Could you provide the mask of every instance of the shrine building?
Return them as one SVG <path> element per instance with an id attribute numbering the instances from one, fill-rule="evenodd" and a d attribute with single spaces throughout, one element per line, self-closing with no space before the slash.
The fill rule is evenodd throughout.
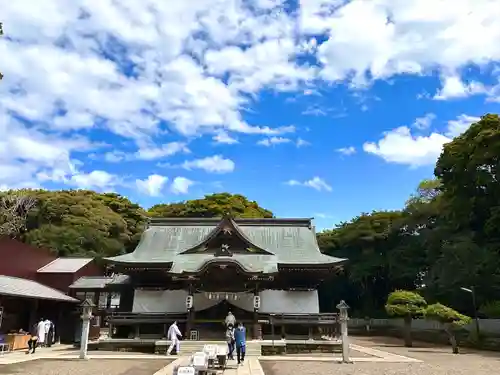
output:
<path id="1" fill-rule="evenodd" d="M 136 249 L 131 253 L 104 259 L 114 274 L 120 276 L 120 282 L 113 282 L 114 278 L 109 278 L 109 283 L 101 285 L 106 291 L 120 294 L 119 306 L 107 317 L 114 337 L 131 338 L 164 337 L 168 325 L 177 320 L 187 339 L 199 339 L 220 338 L 224 320 L 229 310 L 233 313 L 238 321 L 242 321 L 254 338 L 262 338 L 263 332 L 269 328 L 269 322 L 280 328 L 283 336 L 288 332 L 311 335 L 312 327 L 332 322 L 335 318 L 330 314 L 319 314 L 318 284 L 333 276 L 347 260 L 324 255 L 320 252 L 312 219 L 234 218 L 228 216 L 223 218 L 152 218 Z"/>

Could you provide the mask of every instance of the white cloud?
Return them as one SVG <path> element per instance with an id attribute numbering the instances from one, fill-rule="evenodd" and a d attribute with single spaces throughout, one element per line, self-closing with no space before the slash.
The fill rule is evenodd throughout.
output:
<path id="1" fill-rule="evenodd" d="M 215 156 L 207 157 L 190 161 L 185 161 L 182 165 L 183 168 L 188 170 L 193 169 L 201 169 L 211 173 L 226 173 L 234 171 L 235 167 L 235 163 L 231 160 L 223 157 L 220 155 L 213 155 Z"/>
<path id="2" fill-rule="evenodd" d="M 310 146 L 311 144 L 311 143 L 301 138 L 298 138 L 296 142 L 296 146 L 300 148 L 301 147 Z"/>
<path id="3" fill-rule="evenodd" d="M 212 139 L 217 143 L 224 144 L 235 144 L 240 142 L 235 138 L 230 136 L 227 132 L 223 131 L 219 131 L 216 135 L 214 135 Z"/>
<path id="4" fill-rule="evenodd" d="M 446 133 L 446 136 L 450 138 L 454 138 L 467 130 L 470 126 L 472 124 L 479 121 L 480 119 L 479 117 L 471 116 L 464 114 L 460 114 L 457 119 L 448 121 Z"/>
<path id="5" fill-rule="evenodd" d="M 72 176 L 71 177 L 68 183 L 77 187 L 81 189 L 91 189 L 101 191 L 112 191 L 120 182 L 118 177 L 105 171 L 100 170 L 96 170 L 89 173 L 79 173 Z"/>
<path id="6" fill-rule="evenodd" d="M 351 146 L 348 147 L 340 148 L 336 150 L 338 152 L 342 154 L 347 156 L 352 155 L 355 153 L 356 153 L 356 151 L 355 147 Z"/>
<path id="7" fill-rule="evenodd" d="M 332 191 L 332 187 L 321 178 L 316 176 L 317 177 L 311 178 L 313 179 L 302 181 L 294 180 L 290 180 L 285 183 L 291 186 L 303 186 L 312 188 L 319 191 L 326 191 L 330 192 Z"/>
<path id="8" fill-rule="evenodd" d="M 82 151 L 96 152 L 97 146 L 80 136 L 97 129 L 92 135 L 114 140 L 113 147 L 125 137 L 138 147 L 126 156 L 119 150 L 104 155 L 104 160 L 112 162 L 132 159 L 153 160 L 188 151 L 184 138 L 208 134 L 218 143 L 235 143 L 234 133 L 257 134 L 278 138 L 295 130 L 293 126 L 276 128 L 246 121 L 243 112 L 251 108 L 262 90 L 314 92 L 313 85 L 321 80 L 347 84 L 351 87 L 362 87 L 372 80 L 385 79 L 401 74 L 423 75 L 438 72 L 444 83 L 435 99 L 484 94 L 492 101 L 499 101 L 500 89 L 473 81 L 466 84 L 462 73 L 468 64 L 483 66 L 500 59 L 500 9 L 496 0 L 408 0 L 404 1 L 388 0 L 298 0 L 299 9 L 290 9 L 290 2 L 278 0 L 254 0 L 251 5 L 246 0 L 196 0 L 184 1 L 131 0 L 120 2 L 110 1 L 15 0 L 1 5 L 7 38 L 0 38 L 0 56 L 9 56 L 1 61 L 4 78 L 0 87 L 0 130 L 4 137 L 0 141 L 0 167 L 20 169 L 21 173 L 0 175 L 1 186 L 39 186 L 42 177 L 68 183 L 79 170 L 74 161 Z"/>
<path id="9" fill-rule="evenodd" d="M 163 145 L 155 146 L 145 145 L 139 148 L 139 150 L 135 153 L 134 157 L 140 160 L 155 160 L 174 155 L 174 154 L 182 152 L 183 153 L 188 153 L 191 151 L 187 148 L 186 143 L 180 142 L 171 142 Z"/>
<path id="10" fill-rule="evenodd" d="M 184 177 L 175 177 L 171 185 L 170 190 L 175 194 L 187 194 L 189 190 L 189 189 L 194 183 L 194 181 Z"/>
<path id="11" fill-rule="evenodd" d="M 460 76 L 454 75 L 444 77 L 443 82 L 443 86 L 434 97 L 434 99 L 439 100 L 446 100 L 451 99 L 464 98 L 472 95 L 481 94 L 486 94 L 488 90 L 485 87 L 482 83 L 473 81 L 474 82 L 467 83 L 463 82 Z"/>
<path id="12" fill-rule="evenodd" d="M 281 137 L 269 137 L 271 138 L 266 138 L 258 141 L 257 144 L 257 145 L 269 147 L 273 145 L 274 145 L 292 142 L 291 141 L 291 140 L 287 138 Z"/>
<path id="13" fill-rule="evenodd" d="M 434 132 L 427 136 L 416 136 L 412 134 L 410 128 L 403 126 L 385 133 L 383 138 L 377 142 L 366 142 L 363 146 L 364 151 L 378 156 L 391 163 L 404 164 L 416 167 L 434 164 L 442 151 L 443 145 L 451 141 L 456 136 L 467 130 L 471 123 L 478 121 L 479 118 L 462 114 L 455 120 L 448 121 L 447 127 L 443 134 Z"/>
<path id="14" fill-rule="evenodd" d="M 355 84 L 364 84 L 367 80 L 367 72 L 372 79 L 383 79 L 399 74 L 425 74 L 437 69 L 443 72 L 458 72 L 463 67 L 471 63 L 481 65 L 500 60 L 500 28 L 496 21 L 500 12 L 497 1 L 485 0 L 445 0 L 437 2 L 431 2 L 427 0 L 409 0 L 405 1 L 385 0 L 370 1 L 354 0 L 341 7 L 344 1 L 301 0 L 304 11 L 301 18 L 302 27 L 312 35 L 325 30 L 329 32 L 329 39 L 318 46 L 318 55 L 323 64 L 322 77 L 331 80 L 341 80 L 350 75 Z M 361 28 L 355 26 L 361 24 L 365 26 Z M 335 11 L 335 3 L 339 9 Z"/>
<path id="15" fill-rule="evenodd" d="M 166 176 L 156 174 L 152 174 L 143 180 L 138 179 L 135 181 L 137 189 L 141 192 L 150 196 L 156 197 L 161 195 L 168 180 Z"/>
<path id="16" fill-rule="evenodd" d="M 424 130 L 429 128 L 436 117 L 436 115 L 432 113 L 427 113 L 422 117 L 416 118 L 413 124 L 413 127 L 420 130 Z"/>

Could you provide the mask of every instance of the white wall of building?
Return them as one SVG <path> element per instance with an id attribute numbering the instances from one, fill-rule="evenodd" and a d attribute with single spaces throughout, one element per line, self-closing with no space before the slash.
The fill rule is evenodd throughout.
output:
<path id="1" fill-rule="evenodd" d="M 296 314 L 319 313 L 319 303 L 317 291 L 294 291 L 272 290 L 265 290 L 260 292 L 261 302 L 260 312 L 265 313 L 287 313 Z M 134 298 L 132 312 L 137 313 L 179 313 L 186 312 L 185 300 L 186 302 L 187 291 L 181 290 L 143 290 L 137 289 L 134 294 Z M 253 311 L 253 293 L 236 293 L 236 299 L 231 298 L 228 302 L 242 309 L 249 311 Z M 220 299 L 210 299 L 203 293 L 196 293 L 194 296 L 194 307 L 196 311 L 204 310 L 213 306 L 220 302 Z"/>

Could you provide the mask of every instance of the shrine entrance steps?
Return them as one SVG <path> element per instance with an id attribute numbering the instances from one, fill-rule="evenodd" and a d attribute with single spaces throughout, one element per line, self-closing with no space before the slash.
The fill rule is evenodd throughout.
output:
<path id="1" fill-rule="evenodd" d="M 210 344 L 215 345 L 227 345 L 226 341 L 203 341 L 205 340 L 195 341 L 186 340 L 180 342 L 180 355 L 185 356 L 194 354 L 195 352 L 199 352 L 203 350 L 204 345 Z M 261 343 L 258 341 L 246 341 L 246 356 L 261 356 Z M 157 348 L 164 345 L 168 348 L 169 342 L 164 341 L 165 344 L 157 340 L 156 344 Z M 236 355 L 236 353 L 233 354 Z"/>

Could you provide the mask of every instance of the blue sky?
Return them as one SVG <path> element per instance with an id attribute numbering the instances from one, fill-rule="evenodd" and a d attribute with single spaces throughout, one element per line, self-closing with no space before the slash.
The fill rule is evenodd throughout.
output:
<path id="1" fill-rule="evenodd" d="M 122 1 L 102 0 L 89 8 L 86 1 L 19 0 L 2 7 L 5 36 L 0 39 L 1 70 L 4 75 L 0 90 L 0 188 L 41 187 L 52 189 L 88 188 L 100 191 L 116 191 L 145 206 L 201 197 L 205 194 L 224 191 L 243 194 L 282 217 L 314 217 L 320 229 L 372 210 L 401 208 L 420 180 L 432 177 L 433 166 L 443 146 L 484 114 L 500 112 L 500 33 L 497 2 L 488 0 L 432 0 L 350 0 L 195 0 L 185 1 L 134 0 Z"/>

